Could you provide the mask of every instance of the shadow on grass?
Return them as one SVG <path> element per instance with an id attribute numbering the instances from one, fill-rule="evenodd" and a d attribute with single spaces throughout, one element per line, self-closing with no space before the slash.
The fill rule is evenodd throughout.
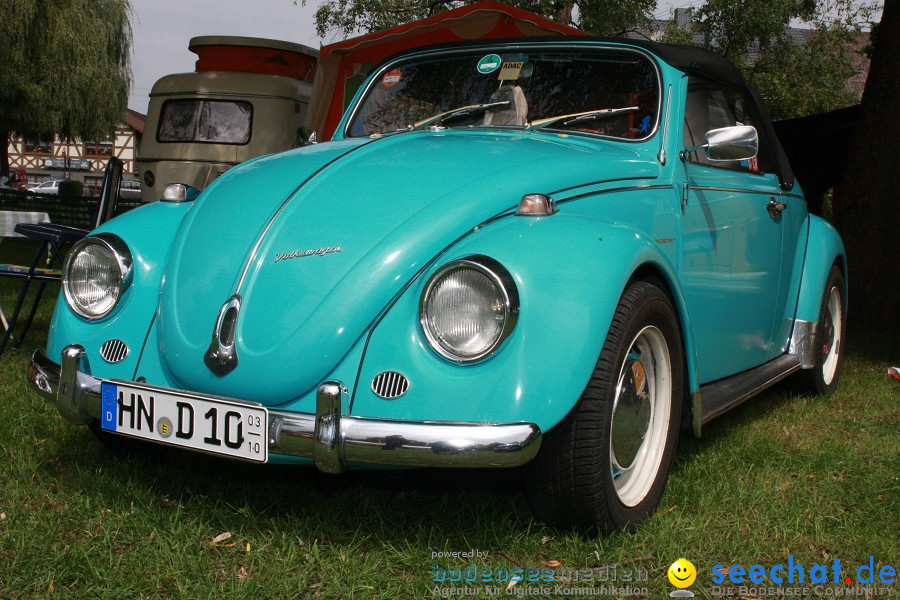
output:
<path id="1" fill-rule="evenodd" d="M 548 529 L 534 522 L 523 492 L 527 470 L 382 470 L 352 471 L 339 476 L 324 475 L 312 466 L 251 465 L 148 444 L 147 451 L 124 456 L 104 449 L 85 429 L 66 426 L 70 431 L 39 468 L 67 495 L 90 495 L 102 506 L 118 506 L 127 500 L 141 506 L 175 510 L 208 527 L 234 531 L 250 526 L 258 530 L 292 531 L 327 542 L 346 543 L 348 539 L 369 538 L 397 546 L 427 537 L 452 547 L 496 547 L 510 531 L 526 533 Z M 740 429 L 789 406 L 795 401 L 789 386 L 780 385 L 750 400 L 704 427 L 702 439 L 695 439 L 690 431 L 682 431 L 672 473 L 677 478 L 707 452 L 714 451 Z M 891 332 L 852 334 L 848 336 L 847 356 L 858 360 L 874 354 L 884 360 Z M 593 539 L 596 534 L 582 534 L 581 539 Z"/>
<path id="2" fill-rule="evenodd" d="M 682 430 L 675 466 L 673 473 L 677 473 L 679 468 L 692 456 L 700 454 L 713 445 L 728 438 L 736 429 L 746 426 L 773 412 L 778 412 L 794 403 L 801 397 L 809 397 L 795 377 L 789 377 L 758 395 L 747 400 L 739 406 L 702 427 L 702 438 L 696 439 L 690 430 Z M 878 328 L 868 323 L 851 321 L 846 330 L 845 347 L 845 358 L 855 361 L 882 363 L 897 355 L 900 344 L 896 331 L 889 328 Z M 846 369 L 847 365 L 845 360 L 842 368 Z"/>
<path id="3" fill-rule="evenodd" d="M 65 494 L 92 494 L 102 506 L 112 507 L 128 502 L 150 507 L 176 510 L 191 519 L 225 531 L 248 531 L 248 515 L 253 528 L 261 531 L 288 531 L 326 543 L 346 544 L 353 539 L 370 539 L 400 547 L 425 535 L 451 547 L 494 548 L 499 542 L 498 531 L 529 531 L 534 527 L 521 484 L 522 470 L 510 470 L 505 472 L 461 470 L 353 471 L 336 476 L 322 474 L 312 465 L 251 465 L 175 449 L 151 446 L 146 452 L 114 453 L 97 442 L 84 428 L 72 433 L 78 447 L 75 453 L 58 455 L 42 466 Z"/>
<path id="4" fill-rule="evenodd" d="M 76 452 L 55 457 L 52 475 L 65 494 L 93 493 L 101 505 L 113 506 L 125 499 L 154 507 L 175 508 L 199 522 L 230 531 L 246 530 L 249 515 L 258 530 L 286 530 L 327 543 L 347 544 L 351 539 L 378 540 L 372 543 L 402 546 L 427 537 L 451 548 L 495 548 L 503 545 L 510 532 L 526 533 L 550 529 L 533 521 L 524 492 L 526 468 L 502 470 L 358 470 L 336 476 L 323 474 L 311 465 L 252 465 L 145 443 L 144 451 L 128 453 L 110 452 L 83 429 L 72 429 Z M 673 469 L 674 476 L 728 437 L 729 433 L 792 401 L 785 394 L 766 392 L 705 428 L 703 438 L 695 439 L 689 431 L 683 431 Z M 567 532 L 583 541 L 596 538 L 596 533 Z"/>
<path id="5" fill-rule="evenodd" d="M 493 547 L 500 543 L 501 531 L 528 531 L 544 527 L 534 522 L 524 494 L 525 468 L 502 470 L 358 470 L 336 476 L 323 474 L 311 465 L 252 465 L 143 442 L 138 452 L 113 452 L 101 445 L 86 429 L 72 427 L 70 440 L 61 440 L 60 448 L 75 448 L 70 452 L 61 451 L 42 465 L 66 494 L 91 493 L 103 506 L 114 506 L 124 500 L 161 508 L 174 507 L 197 520 L 227 530 L 241 530 L 250 515 L 256 527 L 295 530 L 327 542 L 346 543 L 349 538 L 376 536 L 382 542 L 400 546 L 421 536 L 425 527 L 429 537 L 453 547 Z M 736 430 L 790 404 L 795 399 L 779 389 L 762 393 L 704 428 L 702 439 L 695 439 L 690 431 L 683 431 L 672 470 L 676 477 L 694 461 L 717 446 Z M 596 533 L 575 534 L 583 540 L 595 538 Z"/>

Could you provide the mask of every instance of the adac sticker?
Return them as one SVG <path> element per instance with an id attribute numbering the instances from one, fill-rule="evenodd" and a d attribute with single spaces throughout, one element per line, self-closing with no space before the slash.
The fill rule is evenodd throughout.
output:
<path id="1" fill-rule="evenodd" d="M 488 74 L 493 72 L 500 68 L 502 61 L 501 57 L 496 54 L 491 54 L 485 56 L 479 60 L 476 68 L 479 73 L 484 74 Z"/>
<path id="2" fill-rule="evenodd" d="M 499 80 L 508 81 L 513 81 L 518 79 L 523 67 L 525 63 L 522 61 L 507 61 L 502 64 L 502 69 L 498 77 Z"/>
<path id="3" fill-rule="evenodd" d="M 402 77 L 402 72 L 398 69 L 393 69 L 385 74 L 382 80 L 382 84 L 386 87 L 391 87 L 399 83 Z"/>

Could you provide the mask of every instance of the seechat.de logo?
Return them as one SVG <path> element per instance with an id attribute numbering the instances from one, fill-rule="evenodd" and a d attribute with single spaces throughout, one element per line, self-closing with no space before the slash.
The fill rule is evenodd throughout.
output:
<path id="1" fill-rule="evenodd" d="M 713 565 L 711 570 L 713 587 L 727 583 L 739 585 L 742 592 L 749 585 L 764 586 L 773 584 L 781 589 L 788 589 L 783 586 L 813 586 L 793 589 L 802 589 L 804 594 L 825 595 L 834 595 L 838 589 L 843 595 L 844 588 L 833 588 L 824 586 L 891 586 L 896 580 L 896 568 L 890 565 L 876 566 L 875 556 L 870 556 L 867 562 L 861 565 L 842 565 L 838 558 L 829 563 L 806 565 L 795 561 L 793 555 L 789 555 L 786 564 L 781 563 L 769 566 L 754 564 L 746 567 L 739 564 L 724 566 L 720 564 Z M 735 588 L 722 588 L 728 593 Z M 874 588 L 865 588 L 871 592 Z"/>

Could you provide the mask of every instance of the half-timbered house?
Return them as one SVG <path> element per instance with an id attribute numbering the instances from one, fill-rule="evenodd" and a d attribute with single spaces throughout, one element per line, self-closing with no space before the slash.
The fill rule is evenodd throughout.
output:
<path id="1" fill-rule="evenodd" d="M 53 179 L 72 179 L 84 182 L 86 194 L 96 193 L 99 188 L 105 166 L 110 156 L 116 156 L 124 162 L 124 172 L 129 179 L 137 179 L 136 162 L 146 119 L 145 115 L 127 108 L 123 121 L 117 126 L 114 134 L 103 140 L 65 139 L 57 135 L 44 138 L 17 137 L 10 140 L 8 148 L 10 168 L 24 168 L 27 172 L 29 183 L 39 183 Z"/>

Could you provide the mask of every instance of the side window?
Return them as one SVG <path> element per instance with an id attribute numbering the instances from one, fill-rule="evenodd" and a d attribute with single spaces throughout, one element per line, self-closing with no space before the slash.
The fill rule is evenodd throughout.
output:
<path id="1" fill-rule="evenodd" d="M 689 153 L 689 161 L 693 163 L 757 174 L 761 172 L 759 159 L 767 153 L 753 105 L 748 95 L 742 90 L 697 78 L 691 76 L 689 80 L 685 112 L 684 143 L 686 147 L 704 145 L 706 132 L 714 129 L 738 125 L 756 126 L 760 137 L 760 156 L 751 160 L 735 161 L 713 161 L 707 158 L 705 152 L 701 150 Z"/>

